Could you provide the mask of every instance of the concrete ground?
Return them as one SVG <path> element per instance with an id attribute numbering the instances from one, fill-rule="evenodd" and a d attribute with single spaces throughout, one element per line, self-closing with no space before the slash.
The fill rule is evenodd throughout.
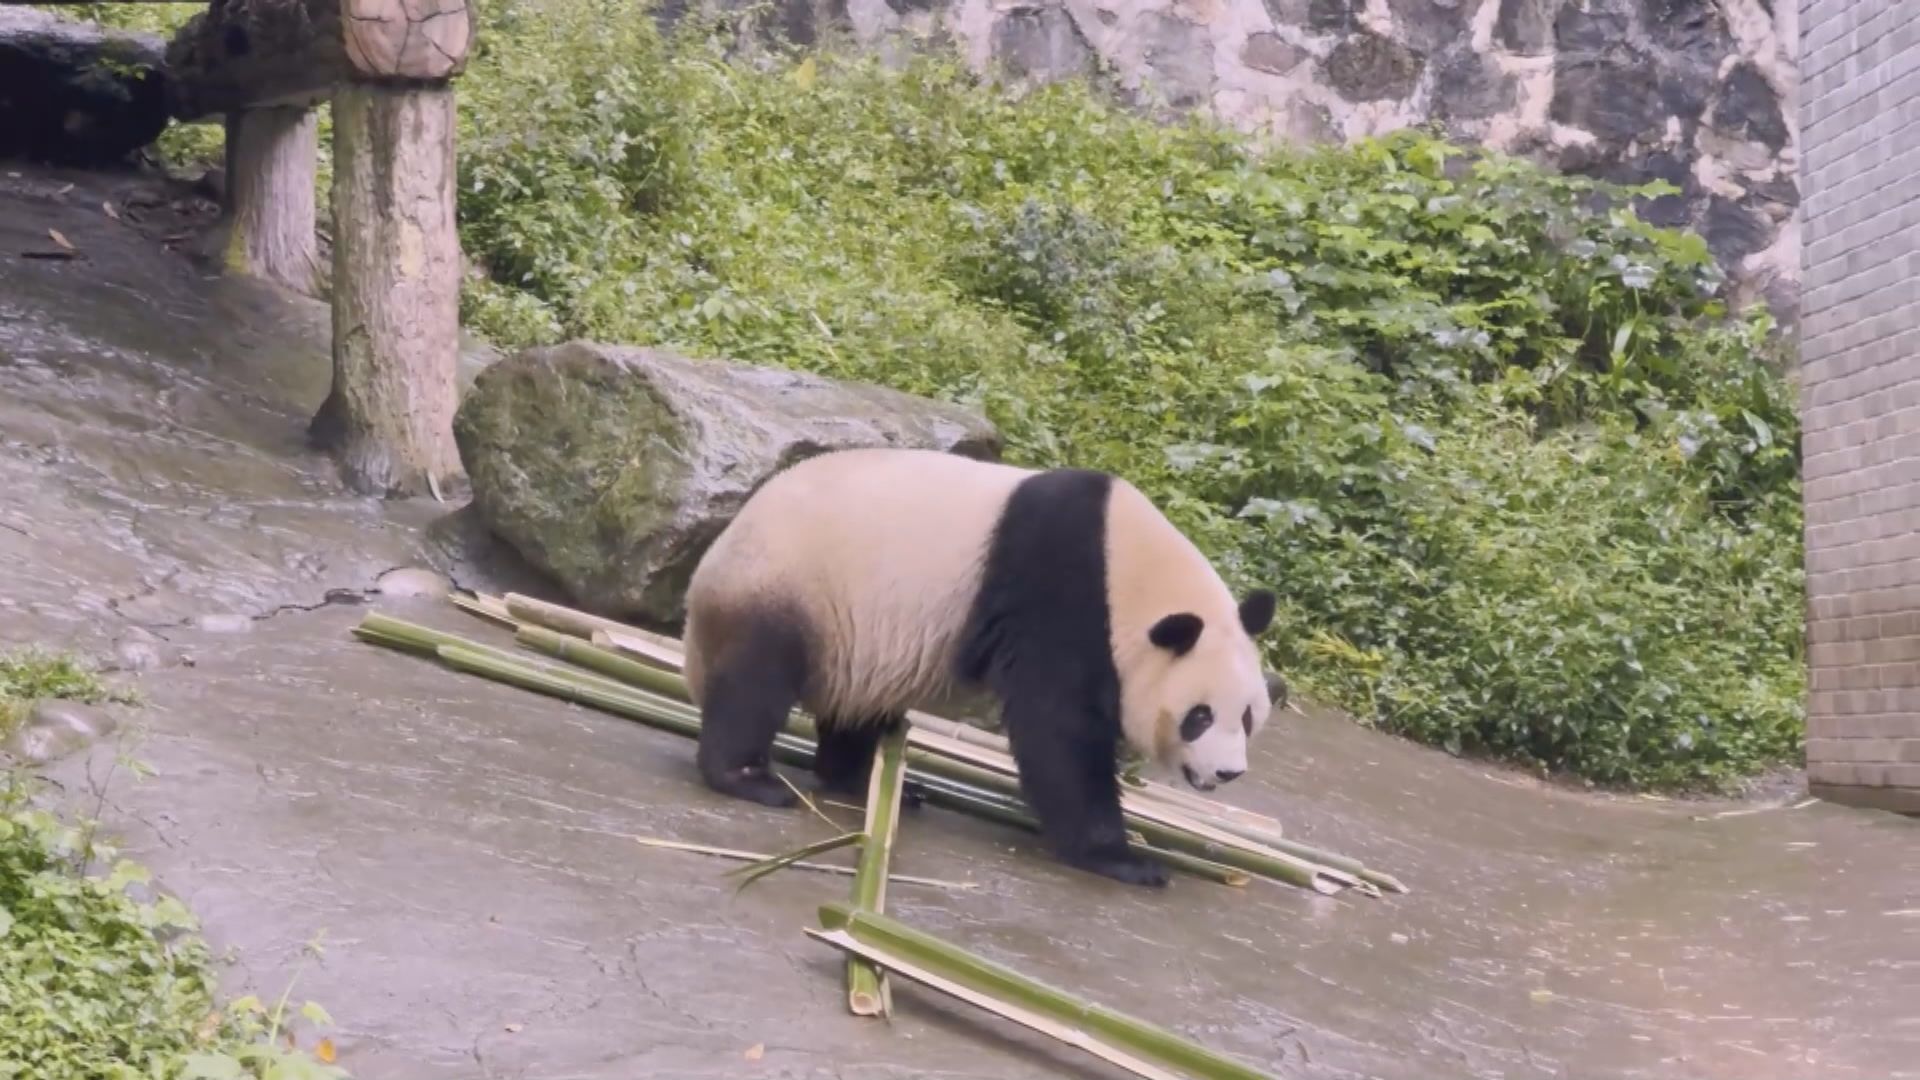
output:
<path id="1" fill-rule="evenodd" d="M 277 996 L 316 933 L 327 949 L 300 971 L 296 995 L 323 1001 L 339 1022 L 341 1062 L 361 1078 L 595 1080 L 636 1077 L 1031 1078 L 1117 1075 L 938 995 L 901 985 L 890 1024 L 846 1015 L 839 954 L 803 936 L 818 904 L 846 896 L 846 879 L 788 871 L 736 894 L 717 861 L 635 844 L 637 834 L 775 852 L 827 834 L 819 820 L 716 798 L 695 781 L 688 742 L 357 643 L 347 631 L 369 607 L 496 641 L 499 633 L 438 603 L 372 594 L 383 570 L 424 564 L 485 589 L 528 587 L 496 549 L 434 503 L 386 505 L 349 496 L 300 435 L 328 379 L 318 313 L 202 274 L 162 246 L 174 207 L 141 182 L 31 173 L 0 178 L 0 647 L 31 643 L 161 662 L 133 679 L 147 703 L 126 715 L 156 776 L 106 781 L 107 819 L 236 956 L 230 989 Z M 1415 891 L 1381 900 L 1326 898 L 1275 885 L 1232 890 L 1184 878 L 1157 894 L 1066 871 L 1019 834 L 926 808 L 908 819 L 895 868 L 977 885 L 969 892 L 896 885 L 891 910 L 917 926 L 1292 1078 L 1920 1078 L 1920 821 L 1785 798 L 1737 805 L 1597 797 L 1540 784 L 1372 733 L 1319 712 L 1274 728 L 1230 799 L 1283 818 L 1292 834 L 1395 872 Z M 103 747 L 50 770 L 76 798 L 107 773 L 116 747 Z M 82 257 L 42 259 L 53 227 Z"/>

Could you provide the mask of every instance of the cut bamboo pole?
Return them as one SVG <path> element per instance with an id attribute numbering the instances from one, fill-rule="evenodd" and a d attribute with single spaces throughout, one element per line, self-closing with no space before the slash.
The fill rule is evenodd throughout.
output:
<path id="1" fill-rule="evenodd" d="M 923 985 L 1079 1049 L 1147 1080 L 1182 1080 L 1179 1076 L 1096 1038 L 1083 1030 L 971 988 L 881 948 L 859 942 L 845 930 L 825 931 L 805 928 L 807 935 L 841 949 L 851 957 L 862 957 Z"/>
<path id="2" fill-rule="evenodd" d="M 362 623 L 363 638 L 377 632 L 396 637 L 392 644 L 420 653 L 431 647 L 450 663 L 476 672 L 476 655 L 495 661 L 493 678 L 597 707 L 697 739 L 700 724 L 698 712 L 685 703 L 685 682 L 677 673 L 644 664 L 566 633 L 524 624 L 515 637 L 524 645 L 589 670 L 535 668 L 525 658 L 375 614 Z M 1349 887 L 1377 897 L 1381 887 L 1405 890 L 1397 880 L 1341 858 L 1347 866 L 1330 866 L 1303 852 L 1330 855 L 1292 842 L 1263 843 L 1239 831 L 1132 790 L 1123 790 L 1123 806 L 1129 826 L 1141 832 L 1152 845 L 1144 851 L 1164 850 L 1327 894 Z M 1022 825 L 1029 821 L 1013 763 L 987 746 L 969 744 L 935 732 L 919 732 L 909 724 L 905 754 L 913 781 L 942 777 L 961 788 L 941 791 L 936 800 L 956 809 Z M 796 711 L 774 747 L 782 762 L 810 764 L 815 731 L 811 719 Z M 550 616 L 552 606 L 512 596 L 516 613 Z M 464 651 L 456 658 L 446 657 L 443 646 L 451 643 Z M 641 701 L 620 697 L 621 689 L 640 695 Z"/>
<path id="3" fill-rule="evenodd" d="M 1142 1020 L 1078 999 L 1063 991 L 881 915 L 831 903 L 819 909 L 823 930 L 808 929 L 809 935 L 843 949 L 859 948 L 870 959 L 913 979 L 915 972 L 926 972 L 977 995 L 984 998 L 1045 1019 L 1050 1027 L 1036 1028 L 1053 1035 L 1076 1029 L 1128 1056 L 1163 1071 L 1141 1074 L 1160 1077 L 1174 1069 L 1205 1080 L 1273 1080 L 1268 1075 Z"/>
<path id="4" fill-rule="evenodd" d="M 885 894 L 904 781 L 907 725 L 903 723 L 882 738 L 872 768 L 867 799 L 865 833 L 853 886 L 852 906 L 861 911 L 884 913 Z M 857 1016 L 891 1016 L 891 992 L 882 970 L 861 958 L 850 957 L 847 964 L 848 1007 Z"/>

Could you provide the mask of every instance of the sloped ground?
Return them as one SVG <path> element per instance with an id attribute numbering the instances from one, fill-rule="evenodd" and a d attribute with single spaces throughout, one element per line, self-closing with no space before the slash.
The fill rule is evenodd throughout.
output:
<path id="1" fill-rule="evenodd" d="M 299 981 L 341 1021 L 342 1063 L 367 1078 L 887 1077 L 1020 1078 L 1104 1075 L 1073 1055 L 925 993 L 902 987 L 891 1026 L 845 1016 L 839 956 L 800 934 L 819 902 L 844 897 L 845 879 L 787 872 L 736 895 L 713 861 L 633 844 L 635 834 L 777 851 L 825 834 L 818 820 L 717 799 L 695 783 L 689 743 L 358 644 L 347 635 L 382 570 L 432 564 L 470 586 L 516 588 L 509 562 L 430 503 L 387 506 L 348 496 L 300 436 L 328 378 L 319 312 L 203 276 L 160 245 L 181 208 L 125 214 L 154 191 L 138 181 L 0 173 L 0 646 L 33 642 L 107 655 L 136 638 L 177 663 L 140 675 L 139 753 L 160 775 L 108 781 L 108 816 L 238 956 L 232 987 L 277 996 L 306 941 L 324 931 L 328 951 Z M 1398 872 L 1416 891 L 1383 901 L 1321 898 L 1277 886 L 1230 891 L 1190 880 L 1153 895 L 1060 869 L 1022 836 L 929 809 L 906 821 L 899 870 L 978 884 L 970 893 L 897 886 L 890 905 L 904 919 L 1111 1005 L 1169 1024 L 1289 1077 L 1847 1078 L 1920 1077 L 1920 822 L 1828 806 L 1703 804 L 1598 798 L 1542 786 L 1314 715 L 1276 729 L 1232 798 L 1285 819 L 1295 834 Z M 438 605 L 374 597 L 382 609 L 486 638 L 493 632 Z M 108 770 L 111 747 L 52 770 L 76 795 Z M 55 227 L 83 257 L 38 260 Z"/>

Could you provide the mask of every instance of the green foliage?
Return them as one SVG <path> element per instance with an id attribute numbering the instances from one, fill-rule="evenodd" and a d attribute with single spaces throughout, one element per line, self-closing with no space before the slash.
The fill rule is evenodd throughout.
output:
<path id="1" fill-rule="evenodd" d="M 92 669 L 70 655 L 35 649 L 22 649 L 0 654 L 0 737 L 7 736 L 20 721 L 34 701 L 45 699 L 63 699 L 95 704 L 109 701 L 131 703 L 135 698 L 131 691 L 107 686 Z"/>
<path id="2" fill-rule="evenodd" d="M 1699 237 L 1651 228 L 1626 208 L 1631 196 L 1410 132 L 1344 149 L 1270 152 L 1208 123 L 1150 124 L 1074 84 L 1009 95 L 937 56 L 896 66 L 841 56 L 727 58 L 735 29 L 687 22 L 669 41 L 637 6 L 608 0 L 504 0 L 484 7 L 478 55 L 463 85 L 460 219 L 466 248 L 487 270 L 464 297 L 467 320 L 508 345 L 579 336 L 655 344 L 873 381 L 982 407 L 1007 434 L 1015 460 L 1108 468 L 1137 482 L 1204 546 L 1236 586 L 1268 582 L 1284 596 L 1272 657 L 1305 686 L 1392 730 L 1464 752 L 1494 754 L 1610 782 L 1669 785 L 1719 781 L 1786 757 L 1800 736 L 1800 547 L 1793 392 L 1768 355 L 1765 314 L 1728 322 L 1717 297 L 1722 280 Z"/>
<path id="3" fill-rule="evenodd" d="M 286 1044 L 286 1000 L 270 1011 L 251 996 L 216 1009 L 214 964 L 192 914 L 178 899 L 153 892 L 150 872 L 100 839 L 95 821 L 69 821 L 31 803 L 26 776 L 0 772 L 0 1080 L 242 1080 L 337 1080 L 347 1075 Z M 105 686 L 91 670 L 66 655 L 27 650 L 0 656 L 0 718 L 34 700 L 132 701 L 130 693 Z M 300 1015 L 315 1026 L 331 1023 L 321 1007 L 307 1002 Z"/>
<path id="4" fill-rule="evenodd" d="M 150 879 L 147 870 L 92 839 L 92 831 L 26 805 L 17 787 L 0 797 L 0 1078 L 72 1077 L 76 1080 L 217 1080 L 270 1076 L 278 1080 L 325 1080 L 346 1075 L 284 1046 L 279 1038 L 283 1017 L 246 998 L 223 1012 L 215 1010 L 213 962 L 191 913 L 175 897 L 136 898 Z M 107 866 L 105 873 L 83 871 L 87 865 Z"/>

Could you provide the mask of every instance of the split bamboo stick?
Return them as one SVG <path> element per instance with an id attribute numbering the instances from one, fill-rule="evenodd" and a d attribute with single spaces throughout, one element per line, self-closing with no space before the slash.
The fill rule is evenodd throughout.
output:
<path id="1" fill-rule="evenodd" d="M 882 915 L 833 904 L 819 909 L 823 930 L 808 929 L 809 935 L 847 951 L 859 950 L 871 960 L 913 978 L 913 972 L 926 972 L 957 986 L 995 1003 L 1003 1003 L 1049 1022 L 1048 1034 L 1078 1030 L 1158 1070 L 1176 1070 L 1204 1080 L 1273 1080 L 1268 1075 L 1150 1023 L 1089 1002 Z M 1142 1075 L 1165 1076 L 1165 1071 Z"/>
<path id="2" fill-rule="evenodd" d="M 903 725 L 888 733 L 881 741 L 871 771 L 866 810 L 865 833 L 853 886 L 852 906 L 857 910 L 883 913 L 890 860 L 895 837 L 904 782 L 907 727 Z M 857 1016 L 891 1015 L 891 992 L 882 970 L 864 959 L 849 957 L 847 967 L 849 1009 Z"/>

